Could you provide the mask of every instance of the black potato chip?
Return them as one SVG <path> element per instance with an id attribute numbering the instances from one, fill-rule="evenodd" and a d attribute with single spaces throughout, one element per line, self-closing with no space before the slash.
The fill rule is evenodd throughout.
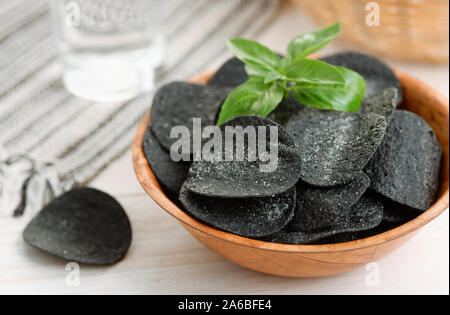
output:
<path id="1" fill-rule="evenodd" d="M 220 146 L 223 152 L 231 152 L 232 159 L 226 161 L 222 153 L 222 161 L 202 159 L 201 161 L 194 161 L 189 171 L 189 176 L 186 182 L 186 189 L 197 194 L 212 197 L 242 198 L 249 197 L 268 197 L 282 193 L 293 187 L 299 180 L 300 158 L 293 139 L 285 129 L 271 120 L 257 116 L 240 116 L 226 123 L 220 127 L 221 133 Z M 254 147 L 249 145 L 249 141 L 243 141 L 244 150 L 238 150 L 244 153 L 242 159 L 238 159 L 237 148 L 226 146 L 226 128 L 234 129 L 235 127 L 254 130 L 257 139 L 264 138 L 264 133 L 259 133 L 259 126 L 265 131 L 266 149 L 266 155 L 258 149 L 259 145 Z M 277 130 L 279 138 L 272 138 L 269 128 Z M 253 152 L 254 160 L 249 159 L 249 152 Z"/>
<path id="2" fill-rule="evenodd" d="M 347 68 L 352 70 L 364 77 L 367 87 L 365 96 L 368 97 L 379 94 L 385 89 L 395 87 L 398 91 L 397 105 L 401 103 L 403 99 L 403 90 L 400 82 L 391 69 L 383 62 L 372 56 L 356 52 L 343 52 L 323 58 L 322 60 L 330 64 Z"/>
<path id="3" fill-rule="evenodd" d="M 236 58 L 232 58 L 225 63 L 216 73 L 211 80 L 209 84 L 213 86 L 224 87 L 236 87 L 243 84 L 248 80 L 248 76 L 245 70 L 245 66 L 243 62 Z"/>
<path id="4" fill-rule="evenodd" d="M 295 204 L 295 187 L 281 194 L 269 197 L 238 199 L 214 198 L 202 196 L 188 191 L 184 185 L 180 194 L 180 200 L 186 211 L 195 218 L 213 227 L 232 233 L 246 237 L 261 237 L 273 234 L 283 229 L 293 217 Z"/>
<path id="5" fill-rule="evenodd" d="M 392 201 L 384 201 L 384 209 L 383 220 L 390 223 L 397 224 L 401 225 L 414 219 L 422 214 L 423 212 L 397 203 Z"/>
<path id="6" fill-rule="evenodd" d="M 385 197 L 378 193 L 374 192 L 370 189 L 368 190 L 380 200 L 383 202 L 384 209 L 383 216 L 383 222 L 398 226 L 410 221 L 421 215 L 424 212 L 398 203 L 391 200 Z"/>
<path id="7" fill-rule="evenodd" d="M 294 232 L 307 232 L 320 231 L 328 226 L 348 212 L 351 208 L 361 197 L 370 185 L 370 180 L 362 171 L 357 177 L 348 184 L 336 187 L 328 188 L 315 187 L 302 182 L 297 183 L 297 193 L 296 208 L 294 218 L 288 226 L 288 230 Z"/>
<path id="8" fill-rule="evenodd" d="M 319 240 L 311 243 L 317 245 L 328 244 L 332 244 L 343 243 L 357 240 L 361 240 L 370 237 L 381 234 L 388 231 L 393 229 L 399 226 L 399 224 L 395 224 L 387 222 L 388 221 L 383 220 L 379 225 L 374 228 L 368 230 L 356 232 L 351 232 L 338 234 L 328 237 Z"/>
<path id="9" fill-rule="evenodd" d="M 370 237 L 384 233 L 396 228 L 403 224 L 404 223 L 393 223 L 383 220 L 377 227 L 367 230 L 354 233 L 358 238 L 358 239 L 362 239 Z"/>
<path id="10" fill-rule="evenodd" d="M 300 113 L 306 107 L 298 102 L 292 92 L 288 98 L 283 100 L 276 108 L 276 109 L 267 116 L 267 118 L 272 120 L 278 123 L 284 127 L 292 117 Z"/>
<path id="11" fill-rule="evenodd" d="M 436 200 L 439 184 L 440 165 L 442 154 L 442 149 L 432 129 L 423 119 L 411 112 L 400 110 L 396 111 L 390 124 L 387 129 L 386 135 L 381 145 L 364 170 L 371 180 L 371 188 L 385 197 L 400 204 L 419 210 L 425 211 L 433 205 Z"/>
<path id="12" fill-rule="evenodd" d="M 174 162 L 169 153 L 163 149 L 150 129 L 148 129 L 144 138 L 144 152 L 149 163 L 162 188 L 168 193 L 171 198 L 177 199 L 183 183 L 187 177 L 188 171 L 191 163 L 182 161 L 178 162 Z"/>
<path id="13" fill-rule="evenodd" d="M 384 136 L 387 124 L 386 119 L 378 114 L 370 113 L 366 114 L 354 113 L 346 113 L 330 111 L 315 111 L 303 110 L 300 114 L 290 120 L 286 128 L 293 136 L 299 149 L 302 162 L 300 171 L 302 180 L 312 185 L 323 187 L 337 186 L 347 183 L 358 176 L 359 172 L 364 168 L 380 144 Z"/>
<path id="14" fill-rule="evenodd" d="M 71 191 L 54 200 L 41 211 L 28 225 L 23 234 L 24 240 L 30 245 L 45 252 L 72 262 L 93 265 L 111 265 L 121 260 L 126 254 L 131 244 L 132 234 L 129 220 L 121 205 L 112 197 L 100 191 L 88 188 L 84 188 Z"/>
<path id="15" fill-rule="evenodd" d="M 367 98 L 363 102 L 359 112 L 364 113 L 370 113 L 370 112 L 378 114 L 385 117 L 388 122 L 390 122 L 397 106 L 398 92 L 397 88 L 390 88 L 380 92 L 380 93 Z"/>
<path id="16" fill-rule="evenodd" d="M 237 58 L 233 57 L 224 63 L 215 74 L 211 80 L 210 79 L 209 85 L 213 86 L 224 87 L 230 87 L 234 88 L 239 86 L 245 83 L 249 78 L 249 77 L 245 69 L 245 64 Z M 280 54 L 277 55 L 281 58 L 285 57 Z"/>
<path id="17" fill-rule="evenodd" d="M 284 230 L 273 235 L 263 238 L 262 240 L 275 243 L 292 244 L 302 245 L 303 244 L 309 244 L 323 239 L 342 234 L 367 230 L 374 228 L 382 222 L 383 214 L 383 203 L 374 198 L 369 194 L 364 194 L 361 198 L 351 209 L 348 213 L 341 217 L 330 226 L 322 231 L 309 233 L 305 232 L 291 232 Z"/>
<path id="18" fill-rule="evenodd" d="M 357 240 L 361 238 L 359 234 L 359 232 L 347 232 L 349 233 L 344 233 L 338 234 L 323 238 L 319 240 L 311 242 L 310 244 L 313 245 L 335 244 L 349 242 Z"/>
<path id="19" fill-rule="evenodd" d="M 170 137 L 171 132 L 174 127 L 181 126 L 187 127 L 192 136 L 193 122 L 193 118 L 200 118 L 202 126 L 206 126 L 215 125 L 217 113 L 220 109 L 221 105 L 231 90 L 226 88 L 222 88 L 192 84 L 184 82 L 174 82 L 164 86 L 158 91 L 154 97 L 151 113 L 151 129 L 163 148 L 170 152 L 172 146 L 178 139 Z"/>

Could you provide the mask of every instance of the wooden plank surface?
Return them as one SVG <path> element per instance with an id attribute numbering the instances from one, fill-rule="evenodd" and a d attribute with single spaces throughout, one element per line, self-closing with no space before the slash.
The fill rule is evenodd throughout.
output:
<path id="1" fill-rule="evenodd" d="M 213 253 L 195 240 L 171 217 L 162 210 L 144 193 L 136 179 L 131 164 L 131 153 L 115 162 L 93 182 L 92 186 L 113 194 L 124 206 L 131 219 L 134 235 L 132 247 L 127 257 L 120 263 L 112 267 L 104 268 L 80 266 L 80 286 L 67 286 L 66 262 L 46 255 L 25 245 L 21 237 L 21 232 L 29 218 L 18 219 L 0 218 L 0 294 L 212 294 L 387 294 L 391 293 L 406 294 L 449 294 L 449 246 L 448 211 L 427 226 L 402 248 L 377 263 L 380 277 L 378 285 L 371 286 L 367 279 L 372 274 L 363 267 L 347 274 L 320 279 L 288 279 L 260 274 L 232 264 Z M 283 9 L 275 22 L 260 39 L 274 49 L 281 50 L 295 34 L 314 29 L 314 24 L 298 10 L 288 6 Z M 448 97 L 448 67 L 413 65 L 390 62 L 432 85 Z M 353 48 L 345 43 L 338 43 L 327 49 L 326 53 Z"/>
<path id="2" fill-rule="evenodd" d="M 448 288 L 448 212 L 430 224 L 401 249 L 378 262 L 380 278 L 379 286 L 368 286 L 366 279 L 370 274 L 364 267 L 346 274 L 320 279 L 291 279 L 265 275 L 244 269 L 229 262 L 207 249 L 193 238 L 171 217 L 163 211 L 151 200 L 142 193 L 118 198 L 130 216 L 134 233 L 133 242 L 130 252 L 122 262 L 114 266 L 105 268 L 80 266 L 80 287 L 71 287 L 66 284 L 66 262 L 42 253 L 25 245 L 21 238 L 21 232 L 26 220 L 2 219 L 0 227 L 1 233 L 0 293 L 55 294 L 232 294 L 331 294 L 412 293 L 445 293 Z"/>

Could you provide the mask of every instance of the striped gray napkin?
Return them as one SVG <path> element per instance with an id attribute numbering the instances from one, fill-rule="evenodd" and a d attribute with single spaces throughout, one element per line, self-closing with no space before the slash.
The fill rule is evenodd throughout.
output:
<path id="1" fill-rule="evenodd" d="M 85 185 L 112 161 L 129 149 L 138 122 L 151 104 L 151 93 L 124 104 L 97 104 L 74 97 L 65 90 L 61 82 L 61 68 L 57 60 L 57 51 L 52 42 L 48 4 L 46 0 L 0 0 L 0 213 L 7 215 L 33 214 L 51 199 L 74 187 Z M 170 0 L 164 19 L 170 42 L 164 73 L 157 82 L 158 86 L 173 80 L 183 80 L 202 71 L 216 66 L 229 56 L 225 46 L 225 39 L 232 37 L 255 37 L 267 26 L 277 11 L 279 1 L 273 0 Z"/>

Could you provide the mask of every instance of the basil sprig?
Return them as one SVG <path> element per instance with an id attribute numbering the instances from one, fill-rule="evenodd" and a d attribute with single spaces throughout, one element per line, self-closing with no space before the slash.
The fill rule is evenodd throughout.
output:
<path id="1" fill-rule="evenodd" d="M 307 59 L 309 55 L 321 49 L 337 37 L 341 31 L 340 23 L 337 23 L 329 27 L 315 32 L 303 34 L 296 37 L 289 43 L 286 58 L 281 58 L 273 51 L 257 42 L 244 39 L 232 39 L 228 41 L 228 47 L 238 59 L 244 62 L 246 71 L 249 76 L 249 80 L 231 92 L 223 104 L 218 121 L 218 126 L 238 116 L 251 114 L 265 117 L 269 114 L 292 92 L 301 104 L 317 108 L 347 112 L 353 112 L 359 109 L 365 93 L 366 85 L 362 76 L 348 69 L 331 65 L 319 60 Z"/>

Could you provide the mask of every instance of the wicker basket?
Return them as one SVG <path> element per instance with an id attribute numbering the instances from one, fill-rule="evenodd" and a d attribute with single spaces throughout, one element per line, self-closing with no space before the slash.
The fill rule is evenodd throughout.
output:
<path id="1" fill-rule="evenodd" d="M 297 4 L 321 26 L 330 25 L 337 21 L 341 22 L 343 29 L 343 37 L 351 40 L 373 53 L 407 61 L 422 61 L 434 63 L 448 63 L 449 59 L 449 0 L 376 0 L 372 1 L 366 0 L 291 0 Z M 366 20 L 369 12 L 366 7 L 369 2 L 374 2 L 379 5 L 380 13 L 380 26 L 368 26 Z"/>

